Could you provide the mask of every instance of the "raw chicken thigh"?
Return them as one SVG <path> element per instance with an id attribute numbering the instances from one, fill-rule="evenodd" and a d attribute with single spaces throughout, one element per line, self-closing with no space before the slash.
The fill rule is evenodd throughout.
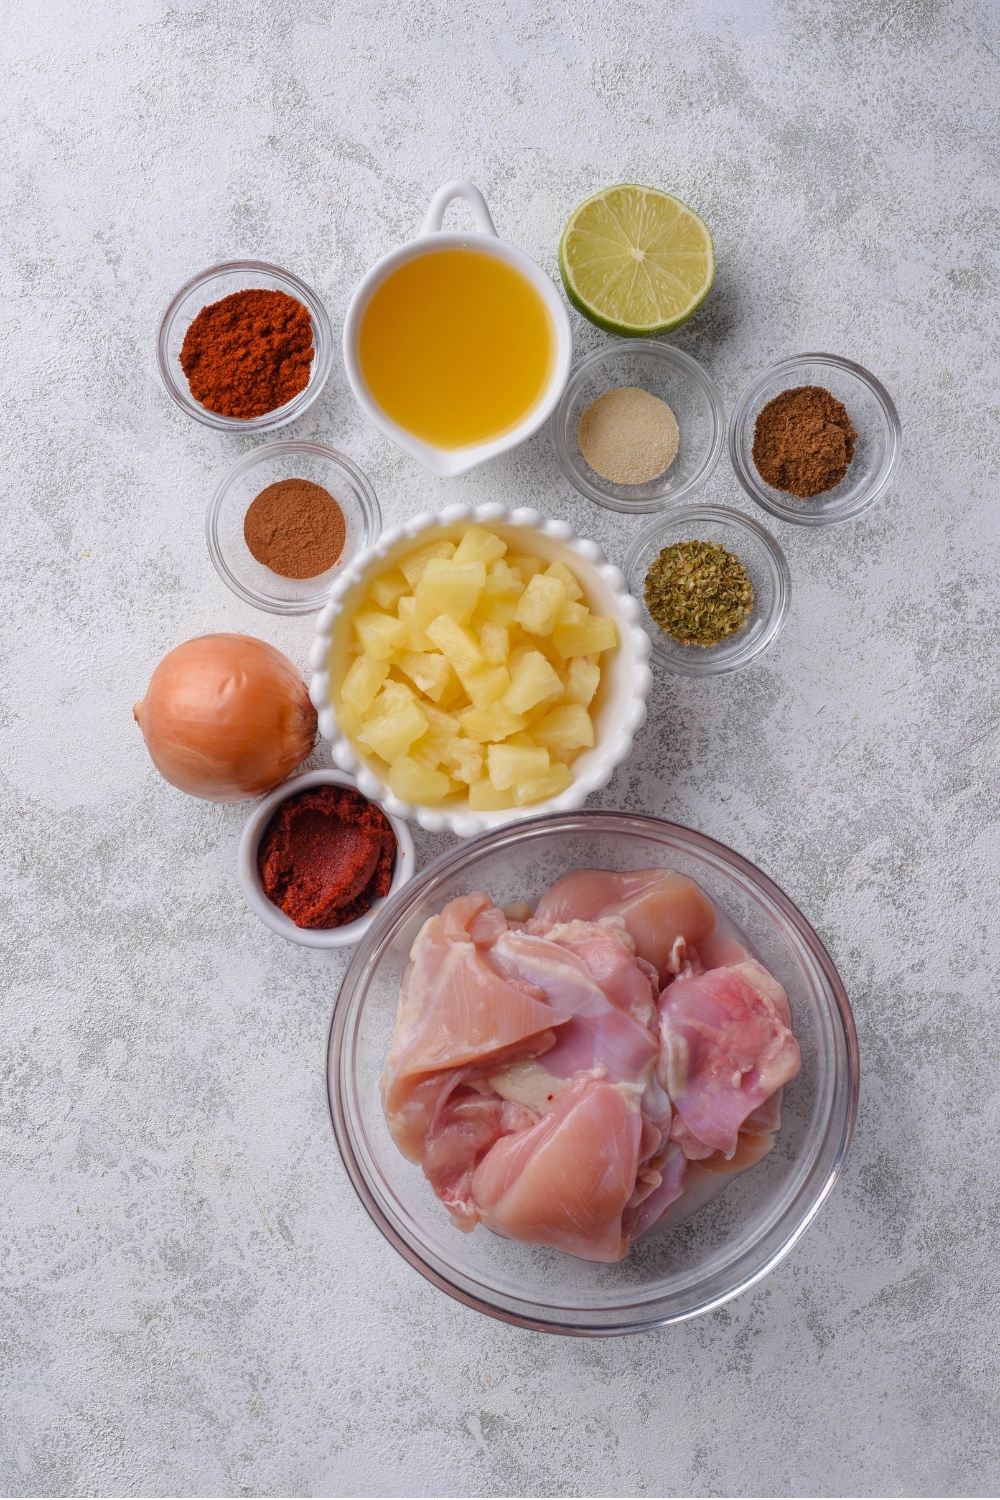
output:
<path id="1" fill-rule="evenodd" d="M 583 869 L 561 879 L 542 897 L 532 918 L 510 919 L 482 891 L 458 898 L 425 924 L 413 946 L 401 988 L 395 1031 L 381 1087 L 389 1131 L 405 1156 L 419 1165 L 460 1229 L 471 1230 L 479 1222 L 500 1235 L 605 1263 L 621 1260 L 634 1240 L 665 1218 L 678 1218 L 690 1197 L 692 1210 L 718 1190 L 720 1176 L 743 1170 L 765 1155 L 780 1124 L 780 1089 L 799 1071 L 800 1059 L 784 989 L 747 951 L 738 932 L 694 882 L 669 870 L 613 872 Z"/>

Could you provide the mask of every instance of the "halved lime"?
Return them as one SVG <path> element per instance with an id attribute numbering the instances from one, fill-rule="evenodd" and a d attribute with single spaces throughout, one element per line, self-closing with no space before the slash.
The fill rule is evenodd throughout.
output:
<path id="1" fill-rule="evenodd" d="M 620 184 L 587 198 L 570 216 L 559 245 L 559 264 L 566 292 L 573 305 L 594 324 L 622 336 L 654 336 L 675 329 L 695 311 L 710 291 L 715 271 L 714 245 L 708 226 L 692 209 L 665 191 L 633 184 Z"/>

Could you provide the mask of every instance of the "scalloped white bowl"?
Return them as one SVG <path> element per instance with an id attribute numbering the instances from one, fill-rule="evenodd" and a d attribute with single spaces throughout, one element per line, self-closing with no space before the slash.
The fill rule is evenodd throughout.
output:
<path id="1" fill-rule="evenodd" d="M 504 824 L 550 812 L 569 812 L 582 806 L 588 795 L 606 785 L 617 766 L 629 755 L 634 735 L 646 718 L 645 700 L 651 683 L 649 639 L 640 623 L 641 612 L 620 569 L 609 564 L 597 543 L 577 536 L 566 522 L 544 518 L 538 511 L 526 508 L 508 510 L 496 503 L 475 507 L 456 503 L 436 513 L 426 512 L 382 533 L 376 545 L 356 555 L 332 584 L 329 601 L 319 616 L 310 661 L 313 672 L 309 696 L 317 710 L 321 735 L 330 742 L 335 763 L 353 776 L 363 795 L 377 800 L 394 816 L 414 821 L 430 832 L 450 832 L 463 839 Z M 433 806 L 408 804 L 395 797 L 373 764 L 337 726 L 331 683 L 346 671 L 352 616 L 364 598 L 371 579 L 436 531 L 455 538 L 473 522 L 508 535 L 513 549 L 562 561 L 575 572 L 593 611 L 616 619 L 620 641 L 615 651 L 602 657 L 602 680 L 593 708 L 596 745 L 580 753 L 572 765 L 574 783 L 558 796 L 529 806 L 487 813 L 471 811 L 467 799 L 455 797 Z"/>

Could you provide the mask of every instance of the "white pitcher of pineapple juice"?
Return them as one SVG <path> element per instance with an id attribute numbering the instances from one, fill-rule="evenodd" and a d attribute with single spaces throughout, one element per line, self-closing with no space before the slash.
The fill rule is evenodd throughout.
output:
<path id="1" fill-rule="evenodd" d="M 566 308 L 550 277 L 524 252 L 499 238 L 482 193 L 468 180 L 453 179 L 435 192 L 419 237 L 382 257 L 359 284 L 348 308 L 343 335 L 345 368 L 359 406 L 386 434 L 433 473 L 445 477 L 461 474 L 528 439 L 552 413 L 567 382 L 572 358 L 572 336 Z M 472 208 L 477 231 L 445 231 L 442 227 L 445 209 L 454 198 L 463 198 Z"/>

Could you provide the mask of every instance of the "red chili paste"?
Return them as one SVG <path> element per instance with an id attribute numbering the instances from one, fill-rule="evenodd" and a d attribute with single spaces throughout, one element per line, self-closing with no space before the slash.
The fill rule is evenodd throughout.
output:
<path id="1" fill-rule="evenodd" d="M 397 839 L 385 814 L 355 790 L 326 783 L 292 796 L 276 810 L 265 830 L 258 849 L 258 867 L 265 895 L 299 927 L 327 929 L 345 925 L 364 915 L 375 901 L 389 892 L 397 853 Z"/>

